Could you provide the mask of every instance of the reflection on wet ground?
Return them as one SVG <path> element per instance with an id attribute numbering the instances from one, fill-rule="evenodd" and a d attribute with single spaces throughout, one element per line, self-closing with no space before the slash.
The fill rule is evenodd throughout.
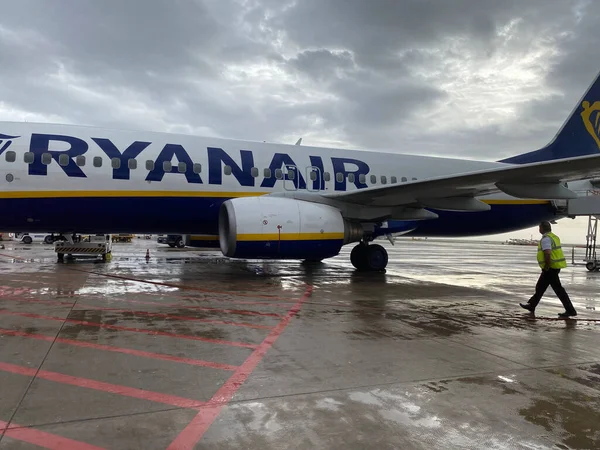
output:
<path id="1" fill-rule="evenodd" d="M 0 257 L 0 450 L 61 441 L 63 449 L 82 442 L 103 448 L 212 448 L 424 448 L 600 448 L 600 350 L 598 302 L 600 275 L 575 266 L 562 271 L 561 278 L 579 312 L 578 320 L 556 320 L 562 307 L 550 289 L 533 317 L 517 306 L 532 294 L 537 277 L 535 248 L 470 242 L 400 241 L 390 250 L 390 264 L 385 274 L 357 274 L 349 263 L 350 246 L 338 257 L 319 263 L 228 260 L 213 250 L 161 248 L 151 241 L 137 240 L 130 244 L 117 244 L 112 262 L 104 263 L 88 258 L 57 265 L 51 246 L 6 243 Z"/>

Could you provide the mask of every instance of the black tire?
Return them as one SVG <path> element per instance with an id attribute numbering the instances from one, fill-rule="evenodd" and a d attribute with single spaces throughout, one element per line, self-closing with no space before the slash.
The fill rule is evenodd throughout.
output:
<path id="1" fill-rule="evenodd" d="M 185 243 L 184 243 L 183 239 L 179 238 L 176 242 L 176 246 L 179 248 L 181 248 L 185 247 Z"/>
<path id="2" fill-rule="evenodd" d="M 591 272 L 597 269 L 596 264 L 595 262 L 591 261 L 586 263 L 586 269 Z"/>
<path id="3" fill-rule="evenodd" d="M 44 242 L 45 244 L 49 245 L 54 243 L 54 240 L 52 236 L 51 235 L 47 235 L 46 237 L 45 235 Z"/>
<path id="4" fill-rule="evenodd" d="M 22 240 L 23 243 L 27 244 L 31 244 L 32 242 L 32 238 L 29 236 L 25 236 Z"/>
<path id="5" fill-rule="evenodd" d="M 370 271 L 384 271 L 388 263 L 388 254 L 386 249 L 382 246 L 378 244 L 372 244 L 367 247 L 366 258 L 366 265 Z"/>
<path id="6" fill-rule="evenodd" d="M 358 270 L 364 270 L 366 267 L 366 252 L 368 247 L 363 244 L 358 244 L 352 249 L 350 257 L 352 265 Z"/>

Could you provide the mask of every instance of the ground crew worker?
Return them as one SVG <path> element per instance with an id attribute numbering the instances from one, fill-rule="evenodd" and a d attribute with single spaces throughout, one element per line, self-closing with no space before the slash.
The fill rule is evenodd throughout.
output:
<path id="1" fill-rule="evenodd" d="M 559 317 L 565 318 L 578 315 L 568 295 L 561 283 L 559 277 L 560 269 L 567 267 L 566 260 L 563 253 L 559 237 L 551 232 L 551 224 L 547 221 L 542 221 L 539 226 L 539 232 L 543 235 L 538 244 L 537 259 L 539 265 L 542 270 L 536 285 L 535 294 L 531 297 L 527 303 L 520 303 L 521 307 L 533 313 L 549 285 L 551 286 L 565 308 L 565 312 L 559 313 Z"/>

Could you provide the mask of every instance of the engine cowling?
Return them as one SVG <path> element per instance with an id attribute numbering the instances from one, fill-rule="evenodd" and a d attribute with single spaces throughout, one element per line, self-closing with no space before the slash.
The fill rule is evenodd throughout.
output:
<path id="1" fill-rule="evenodd" d="M 344 244 L 359 241 L 364 234 L 361 225 L 344 220 L 339 210 L 331 206 L 293 199 L 264 196 L 231 199 L 224 202 L 221 207 L 219 215 L 219 242 L 222 253 L 226 256 L 234 258 L 263 259 L 310 259 L 319 260 L 337 255 Z"/>

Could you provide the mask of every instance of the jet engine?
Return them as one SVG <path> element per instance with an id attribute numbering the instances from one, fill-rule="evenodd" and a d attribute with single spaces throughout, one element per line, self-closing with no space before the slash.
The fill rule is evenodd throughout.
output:
<path id="1" fill-rule="evenodd" d="M 222 204 L 219 214 L 219 242 L 222 253 L 227 257 L 254 259 L 300 259 L 319 260 L 337 255 L 344 244 L 359 241 L 363 235 L 363 230 L 360 224 L 345 220 L 339 210 L 331 206 L 294 199 L 265 196 L 229 199 Z"/>

